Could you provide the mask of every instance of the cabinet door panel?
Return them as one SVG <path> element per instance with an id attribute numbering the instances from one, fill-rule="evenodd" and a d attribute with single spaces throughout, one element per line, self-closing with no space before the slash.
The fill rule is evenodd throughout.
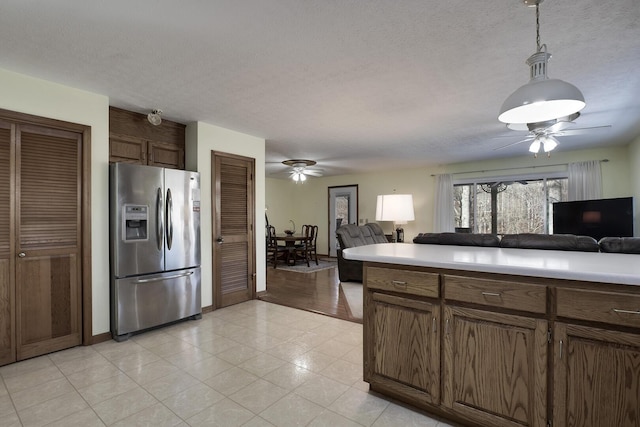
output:
<path id="1" fill-rule="evenodd" d="M 372 293 L 372 329 L 374 346 L 371 363 L 371 377 L 381 376 L 425 393 L 424 398 L 431 403 L 439 403 L 440 358 L 438 325 L 440 308 L 436 305 L 378 293 Z"/>
<path id="2" fill-rule="evenodd" d="M 148 165 L 170 168 L 177 169 L 184 169 L 184 160 L 185 156 L 183 148 L 176 145 L 148 141 Z"/>
<path id="3" fill-rule="evenodd" d="M 147 141 L 140 138 L 114 134 L 110 134 L 109 142 L 110 158 L 110 162 L 120 162 L 147 165 Z"/>
<path id="4" fill-rule="evenodd" d="M 588 327 L 558 323 L 555 328 L 554 369 L 555 380 L 554 395 L 554 426 L 595 427 L 599 426 L 640 427 L 640 335 L 624 333 Z"/>
<path id="5" fill-rule="evenodd" d="M 444 361 L 444 404 L 456 412 L 484 425 L 501 426 L 544 426 L 546 422 L 546 382 L 547 324 L 545 320 L 446 306 L 445 312 Z"/>

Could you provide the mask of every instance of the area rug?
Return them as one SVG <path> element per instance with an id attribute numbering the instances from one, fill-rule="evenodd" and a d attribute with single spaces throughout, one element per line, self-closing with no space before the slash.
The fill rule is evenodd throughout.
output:
<path id="1" fill-rule="evenodd" d="M 319 260 L 319 264 L 317 266 L 313 260 L 309 264 L 308 268 L 305 262 L 298 261 L 295 266 L 291 266 L 280 263 L 277 265 L 277 269 L 287 271 L 297 272 L 304 273 L 310 273 L 337 267 L 337 261 L 331 261 Z"/>
<path id="2" fill-rule="evenodd" d="M 353 318 L 358 319 L 363 319 L 363 287 L 362 283 L 354 282 L 341 282 L 340 286 L 345 297 Z"/>

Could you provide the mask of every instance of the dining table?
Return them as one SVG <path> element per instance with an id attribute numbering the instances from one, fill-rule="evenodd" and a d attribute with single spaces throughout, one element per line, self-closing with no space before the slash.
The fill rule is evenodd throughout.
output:
<path id="1" fill-rule="evenodd" d="M 288 250 L 285 262 L 289 265 L 295 265 L 298 258 L 296 252 L 297 248 L 304 244 L 308 237 L 303 235 L 287 234 L 277 234 L 275 237 L 277 241 L 285 242 L 285 248 Z"/>

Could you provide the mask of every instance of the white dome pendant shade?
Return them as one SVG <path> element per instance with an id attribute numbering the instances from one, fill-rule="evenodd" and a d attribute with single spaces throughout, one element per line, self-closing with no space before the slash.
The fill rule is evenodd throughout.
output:
<path id="1" fill-rule="evenodd" d="M 549 79 L 546 73 L 547 63 L 551 56 L 546 52 L 537 52 L 530 57 L 527 62 L 531 69 L 531 78 L 530 82 L 520 87 L 504 101 L 498 117 L 499 122 L 519 124 L 543 122 L 571 115 L 583 109 L 586 105 L 583 94 L 576 86 L 558 79 Z"/>
<path id="2" fill-rule="evenodd" d="M 526 61 L 530 68 L 530 81 L 516 90 L 503 103 L 498 117 L 499 121 L 509 124 L 520 124 L 544 122 L 571 115 L 583 109 L 586 105 L 584 97 L 580 90 L 574 85 L 558 79 L 548 79 L 547 74 L 547 64 L 552 55 L 547 52 L 546 44 L 540 45 L 539 24 L 539 4 L 544 0 L 524 0 L 525 5 L 536 8 L 536 34 L 537 52 L 530 56 Z"/>

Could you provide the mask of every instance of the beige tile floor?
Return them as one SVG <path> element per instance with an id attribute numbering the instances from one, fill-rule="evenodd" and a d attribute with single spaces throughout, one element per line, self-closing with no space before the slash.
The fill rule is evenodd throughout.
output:
<path id="1" fill-rule="evenodd" d="M 251 301 L 203 315 L 201 320 L 187 321 L 135 336 L 124 342 L 109 341 L 88 347 L 79 347 L 0 367 L 0 426 L 169 426 L 404 426 L 444 427 L 448 425 L 406 408 L 368 390 L 368 384 L 362 381 L 362 325 L 260 301 Z"/>

